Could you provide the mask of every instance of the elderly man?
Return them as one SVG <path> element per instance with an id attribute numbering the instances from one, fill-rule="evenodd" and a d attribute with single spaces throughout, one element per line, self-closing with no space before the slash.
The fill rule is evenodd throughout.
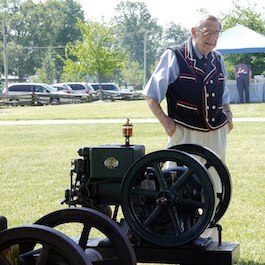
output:
<path id="1" fill-rule="evenodd" d="M 155 116 L 161 123 L 169 137 L 167 148 L 177 144 L 190 143 L 198 144 L 209 148 L 215 152 L 224 162 L 227 141 L 226 137 L 229 131 L 233 128 L 232 115 L 230 108 L 230 102 L 229 91 L 225 84 L 226 73 L 223 58 L 220 53 L 213 51 L 217 43 L 221 27 L 219 20 L 215 17 L 210 15 L 202 19 L 198 24 L 191 28 L 191 35 L 189 39 L 183 43 L 174 47 L 168 49 L 164 52 L 158 65 L 147 84 L 143 92 L 146 97 L 146 100 L 151 110 Z M 167 100 L 167 115 L 163 110 L 160 104 L 165 96 Z"/>

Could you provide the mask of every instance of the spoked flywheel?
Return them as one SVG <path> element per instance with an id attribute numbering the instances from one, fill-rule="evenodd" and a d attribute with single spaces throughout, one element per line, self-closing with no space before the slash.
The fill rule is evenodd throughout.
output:
<path id="1" fill-rule="evenodd" d="M 0 259 L 1 265 L 19 264 L 22 265 L 92 265 L 88 257 L 79 245 L 78 245 L 71 239 L 62 233 L 51 228 L 39 225 L 30 225 L 26 226 L 21 226 L 8 229 L 0 233 Z"/>
<path id="2" fill-rule="evenodd" d="M 184 144 L 180 145 L 177 145 L 170 148 L 171 149 L 175 149 L 179 150 L 184 151 L 190 154 L 199 156 L 200 160 L 204 165 L 207 169 L 214 183 L 218 182 L 215 186 L 217 194 L 218 202 L 216 208 L 214 217 L 212 223 L 213 224 L 217 223 L 225 213 L 228 207 L 230 201 L 232 189 L 231 184 L 231 179 L 230 174 L 226 166 L 214 152 L 207 148 L 199 145 L 193 144 Z"/>
<path id="3" fill-rule="evenodd" d="M 85 252 L 89 254 L 94 249 L 88 246 L 88 240 L 92 238 L 92 232 L 93 228 L 98 234 L 99 232 L 101 236 L 105 241 L 111 250 L 106 257 L 103 253 L 98 253 L 100 257 L 96 260 L 101 264 L 130 265 L 134 265 L 137 263 L 134 251 L 132 246 L 125 234 L 115 221 L 104 214 L 96 210 L 88 208 L 67 208 L 60 210 L 51 213 L 43 217 L 36 222 L 38 224 L 49 226 L 54 228 L 60 225 L 64 225 L 75 224 L 81 225 L 81 230 L 80 235 L 75 235 L 78 239 L 78 243 Z"/>
<path id="4" fill-rule="evenodd" d="M 198 237 L 209 225 L 214 215 L 215 197 L 215 191 L 210 177 L 205 167 L 186 152 L 171 149 L 173 150 L 163 150 L 150 153 L 139 159 L 132 165 L 124 176 L 121 188 L 121 205 L 125 219 L 134 232 L 141 238 L 151 243 L 161 246 L 176 246 L 188 243 Z"/>

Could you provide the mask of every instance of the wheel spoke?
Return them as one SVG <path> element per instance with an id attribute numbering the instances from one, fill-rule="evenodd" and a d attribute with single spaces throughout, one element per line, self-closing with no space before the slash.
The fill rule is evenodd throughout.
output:
<path id="1" fill-rule="evenodd" d="M 199 208 L 204 209 L 205 207 L 205 203 L 203 202 L 196 201 L 194 200 L 185 199 L 181 200 L 179 203 L 178 201 L 178 205 L 180 205 L 195 208 L 193 209 L 197 209 Z"/>
<path id="2" fill-rule="evenodd" d="M 158 191 L 148 190 L 136 187 L 135 186 L 132 190 L 132 195 L 137 195 L 152 199 L 156 199 L 159 193 Z"/>
<path id="3" fill-rule="evenodd" d="M 205 169 L 208 169 L 214 165 L 209 161 L 205 161 L 207 162 L 203 165 L 207 168 Z"/>
<path id="4" fill-rule="evenodd" d="M 27 260 L 29 257 L 35 256 L 33 255 L 39 256 L 42 250 L 42 248 L 38 248 L 40 249 L 30 250 L 32 251 L 22 252 L 21 251 L 21 248 L 20 251 L 22 254 L 23 252 L 23 254 L 20 255 L 21 262 L 22 260 L 25 264 Z"/>
<path id="5" fill-rule="evenodd" d="M 85 250 L 87 245 L 87 240 L 88 242 L 89 235 L 91 228 L 91 226 L 90 225 L 86 223 L 86 225 L 85 223 L 82 231 L 81 234 L 79 241 L 79 244 L 82 248 L 83 249 Z"/>
<path id="6" fill-rule="evenodd" d="M 154 170 L 155 172 L 155 176 L 156 176 L 160 186 L 161 190 L 165 190 L 169 187 L 168 186 L 164 178 L 164 176 L 160 166 L 160 161 L 155 161 L 157 162 L 153 163 Z"/>
<path id="7" fill-rule="evenodd" d="M 36 265 L 43 265 L 48 264 L 49 258 L 50 253 L 51 255 L 51 249 L 48 245 L 44 245 L 41 251 L 40 250 L 40 254 L 37 261 Z"/>
<path id="8" fill-rule="evenodd" d="M 177 235 L 184 232 L 182 228 L 181 227 L 180 220 L 179 222 L 179 217 L 177 212 L 176 207 L 172 207 L 168 209 L 168 212 L 172 222 L 174 228 L 176 232 L 176 236 Z"/>
<path id="9" fill-rule="evenodd" d="M 171 190 L 179 190 L 187 181 L 193 173 L 194 173 L 192 169 L 187 169 L 177 180 L 171 188 Z"/>
<path id="10" fill-rule="evenodd" d="M 10 264 L 1 254 L 0 252 L 0 264 L 3 265 L 10 265 Z"/>
<path id="11" fill-rule="evenodd" d="M 162 211 L 163 210 L 162 207 L 158 206 L 153 210 L 153 211 L 144 222 L 144 225 L 147 226 L 148 226 L 154 223 L 154 221 L 158 218 Z"/>

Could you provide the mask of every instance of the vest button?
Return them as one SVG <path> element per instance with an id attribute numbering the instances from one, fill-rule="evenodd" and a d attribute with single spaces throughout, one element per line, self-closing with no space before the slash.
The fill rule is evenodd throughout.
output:
<path id="1" fill-rule="evenodd" d="M 212 93 L 212 97 L 215 97 L 215 93 Z"/>
<path id="2" fill-rule="evenodd" d="M 215 120 L 215 118 L 212 118 L 212 122 L 216 121 Z"/>
<path id="3" fill-rule="evenodd" d="M 212 80 L 210 80 L 210 83 L 213 84 L 215 82 Z"/>
<path id="4" fill-rule="evenodd" d="M 214 104 L 212 107 L 213 110 L 217 108 L 216 107 Z"/>

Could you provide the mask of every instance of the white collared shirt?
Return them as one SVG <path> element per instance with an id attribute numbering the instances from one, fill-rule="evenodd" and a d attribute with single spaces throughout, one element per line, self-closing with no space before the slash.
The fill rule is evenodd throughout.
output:
<path id="1" fill-rule="evenodd" d="M 152 75 L 146 85 L 143 91 L 143 95 L 147 96 L 156 100 L 160 103 L 165 98 L 167 91 L 169 85 L 175 81 L 178 77 L 180 72 L 179 65 L 177 58 L 173 50 L 167 48 L 162 55 L 160 61 Z M 224 82 L 224 92 L 222 98 L 222 104 L 226 104 L 230 103 L 230 94 L 226 82 Z M 222 70 L 226 79 L 226 74 L 223 57 L 222 56 L 220 61 Z"/>

